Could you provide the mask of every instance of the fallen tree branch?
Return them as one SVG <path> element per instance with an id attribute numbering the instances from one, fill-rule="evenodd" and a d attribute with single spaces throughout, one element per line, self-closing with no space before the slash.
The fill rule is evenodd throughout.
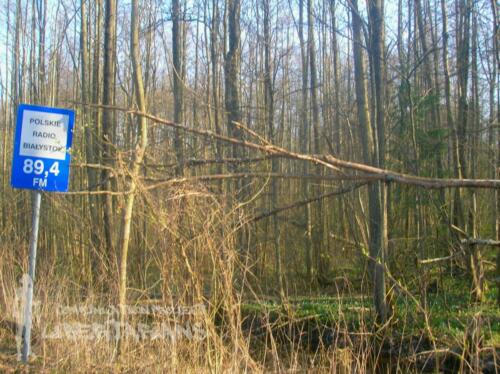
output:
<path id="1" fill-rule="evenodd" d="M 401 184 L 416 186 L 431 189 L 456 188 L 481 188 L 496 189 L 500 188 L 500 179 L 462 179 L 421 177 L 397 172 L 368 165 L 339 159 L 329 155 L 309 155 L 296 153 L 274 145 L 262 145 L 218 134 L 208 130 L 196 129 L 169 121 L 145 112 L 113 106 L 83 103 L 71 101 L 74 103 L 85 106 L 120 111 L 144 117 L 158 124 L 162 124 L 170 127 L 178 129 L 194 134 L 207 137 L 257 150 L 267 154 L 280 155 L 292 159 L 312 162 L 317 165 L 320 165 L 332 170 L 343 173 L 341 169 L 353 170 L 365 173 L 367 177 L 388 183 L 393 182 Z"/>
<path id="2" fill-rule="evenodd" d="M 466 239 L 462 239 L 461 242 L 462 244 L 471 245 L 479 245 L 492 246 L 496 246 L 500 247 L 500 241 L 496 240 L 489 239 L 473 238 L 468 238 Z"/>
<path id="3" fill-rule="evenodd" d="M 460 252 L 455 253 L 455 254 L 443 257 L 421 260 L 417 261 L 421 264 L 428 264 L 445 261 L 450 260 L 460 255 L 464 255 L 462 254 L 464 253 Z"/>
<path id="4" fill-rule="evenodd" d="M 500 247 L 500 241 L 488 239 L 474 238 L 461 239 L 459 243 L 470 246 L 477 245 L 482 245 L 489 246 Z M 419 264 L 428 264 L 445 261 L 450 260 L 456 257 L 465 255 L 467 252 L 461 251 L 448 256 L 437 258 L 427 259 L 423 260 L 419 260 Z"/>
<path id="5" fill-rule="evenodd" d="M 119 196 L 128 194 L 132 191 L 119 191 L 97 190 L 83 190 L 81 191 L 75 191 L 63 192 L 55 191 L 56 194 L 61 194 L 65 196 L 69 196 L 90 195 L 108 195 Z"/>
<path id="6" fill-rule="evenodd" d="M 150 185 L 145 188 L 150 189 L 154 189 L 163 184 L 180 183 L 199 180 L 217 180 L 226 179 L 249 178 L 275 178 L 288 179 L 315 180 L 338 181 L 353 180 L 358 181 L 362 181 L 367 183 L 373 181 L 373 177 L 362 175 L 351 175 L 347 176 L 329 175 L 299 174 L 289 174 L 266 172 L 241 172 L 243 173 L 221 174 L 216 174 L 191 176 L 180 178 L 169 178 L 165 179 L 149 178 L 143 178 L 144 181 L 151 182 L 156 182 L 156 184 Z"/>
<path id="7" fill-rule="evenodd" d="M 246 158 L 232 158 L 210 159 L 189 159 L 184 162 L 184 167 L 190 167 L 207 165 L 214 164 L 230 164 L 251 163 L 272 160 L 270 159 L 284 157 L 281 155 L 275 154 L 277 155 L 268 155 L 260 157 Z M 150 168 L 171 168 L 177 166 L 177 163 L 167 164 L 153 164 L 148 163 L 143 166 Z"/>

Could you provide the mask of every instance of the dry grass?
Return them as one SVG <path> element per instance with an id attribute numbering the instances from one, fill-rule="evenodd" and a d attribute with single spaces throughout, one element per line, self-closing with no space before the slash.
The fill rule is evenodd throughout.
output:
<path id="1" fill-rule="evenodd" d="M 400 315 L 398 339 L 392 325 L 373 327 L 371 312 L 364 307 L 344 305 L 343 300 L 356 298 L 347 279 L 338 299 L 338 308 L 332 312 L 327 323 L 315 317 L 314 312 L 301 314 L 290 299 L 266 309 L 259 306 L 269 304 L 254 287 L 259 283 L 242 239 L 242 232 L 246 232 L 245 216 L 241 208 L 230 209 L 220 204 L 215 194 L 200 186 L 186 186 L 169 190 L 140 195 L 136 209 L 129 269 L 128 315 L 122 352 L 118 355 L 116 349 L 117 294 L 116 287 L 116 258 L 109 257 L 109 272 L 101 273 L 96 269 L 92 270 L 93 254 L 71 247 L 59 249 L 60 262 L 45 252 L 42 241 L 37 268 L 33 346 L 34 355 L 28 367 L 18 363 L 16 345 L 16 292 L 21 277 L 26 271 L 26 243 L 20 240 L 3 243 L 0 249 L 0 371 L 75 372 L 137 372 L 154 373 L 175 371 L 196 372 L 298 372 L 369 373 L 375 369 L 397 372 L 418 371 L 450 356 L 455 357 L 465 372 L 479 355 L 469 358 L 463 352 L 435 351 L 423 332 L 419 337 L 405 332 L 415 315 L 405 314 Z M 249 300 L 258 307 L 253 313 L 243 309 Z M 64 201 L 56 200 L 52 204 L 54 210 L 64 209 Z M 475 341 L 464 341 L 463 345 L 480 344 L 478 336 Z M 350 319 L 354 314 L 357 319 L 354 325 Z M 78 236 L 78 230 L 66 234 Z M 75 237 L 66 243 L 78 243 Z M 167 201 L 161 196 L 171 196 Z"/>

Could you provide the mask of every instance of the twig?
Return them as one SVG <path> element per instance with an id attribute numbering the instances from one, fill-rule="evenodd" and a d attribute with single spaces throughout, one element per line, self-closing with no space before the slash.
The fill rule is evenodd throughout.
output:
<path id="1" fill-rule="evenodd" d="M 307 205 L 320 200 L 330 197 L 351 192 L 367 184 L 367 181 L 362 183 L 356 184 L 351 186 L 328 193 L 317 196 L 310 199 L 302 200 L 286 206 L 280 207 L 262 214 L 250 218 L 248 222 L 254 222 L 271 216 L 282 212 L 286 210 L 297 208 L 302 206 Z"/>
<path id="2" fill-rule="evenodd" d="M 72 164 L 73 167 L 86 168 L 96 169 L 100 169 L 109 170 L 115 172 L 115 170 L 113 167 L 105 165 L 99 164 L 80 163 L 75 163 L 77 164 Z"/>

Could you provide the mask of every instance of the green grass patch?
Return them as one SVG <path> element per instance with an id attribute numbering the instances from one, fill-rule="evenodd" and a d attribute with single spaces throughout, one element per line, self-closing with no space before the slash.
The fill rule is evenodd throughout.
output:
<path id="1" fill-rule="evenodd" d="M 485 300 L 481 303 L 472 303 L 469 291 L 470 286 L 466 279 L 449 278 L 443 281 L 441 288 L 438 292 L 427 296 L 427 309 L 429 317 L 429 324 L 436 339 L 451 345 L 463 342 L 465 334 L 474 316 L 481 314 L 483 321 L 483 332 L 486 345 L 500 347 L 500 310 L 496 304 L 496 289 L 490 288 L 485 294 Z M 256 303 L 246 303 L 242 305 L 242 315 L 264 315 L 273 318 L 313 319 L 320 323 L 334 326 L 340 323 L 356 331 L 362 323 L 369 326 L 374 322 L 374 315 L 370 296 L 354 295 L 339 297 L 324 296 L 316 297 L 292 297 L 287 300 L 288 304 L 284 305 L 275 300 Z M 394 314 L 392 320 L 391 328 L 403 335 L 417 335 L 426 330 L 425 320 L 414 301 L 401 294 L 393 303 Z M 416 300 L 421 300 L 415 292 Z"/>

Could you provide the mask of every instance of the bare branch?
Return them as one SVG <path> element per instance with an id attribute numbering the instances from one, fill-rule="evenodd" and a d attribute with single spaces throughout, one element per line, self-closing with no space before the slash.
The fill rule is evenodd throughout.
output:
<path id="1" fill-rule="evenodd" d="M 250 222 L 254 222 L 271 216 L 282 212 L 288 210 L 296 208 L 316 202 L 323 199 L 351 192 L 367 184 L 367 181 L 362 183 L 356 184 L 345 188 L 339 189 L 335 191 L 317 196 L 312 198 L 296 202 L 292 204 L 275 209 L 259 215 L 255 216 L 248 221 Z"/>

